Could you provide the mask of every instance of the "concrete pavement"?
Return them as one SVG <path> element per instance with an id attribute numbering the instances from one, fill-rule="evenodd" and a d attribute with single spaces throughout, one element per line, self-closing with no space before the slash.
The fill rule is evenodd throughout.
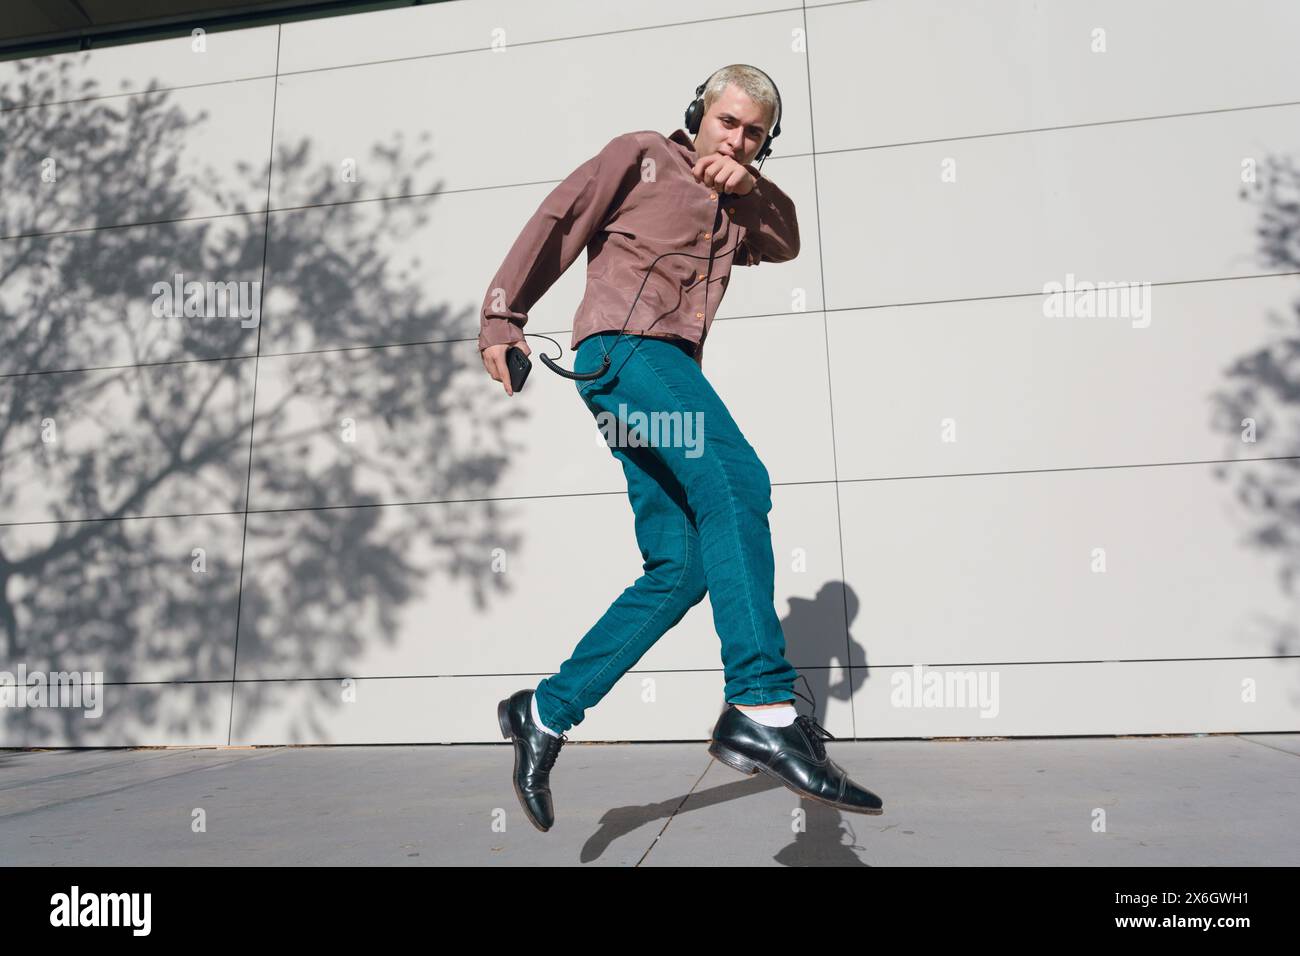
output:
<path id="1" fill-rule="evenodd" d="M 566 744 L 552 773 L 557 825 L 548 833 L 537 832 L 523 817 L 510 783 L 510 744 L 0 751 L 0 863 L 7 865 L 444 865 L 1121 865 L 1300 865 L 1300 733 L 1177 737 L 828 742 L 829 754 L 884 800 L 883 816 L 851 815 L 805 800 L 761 776 L 746 778 L 709 757 L 705 743 Z"/>

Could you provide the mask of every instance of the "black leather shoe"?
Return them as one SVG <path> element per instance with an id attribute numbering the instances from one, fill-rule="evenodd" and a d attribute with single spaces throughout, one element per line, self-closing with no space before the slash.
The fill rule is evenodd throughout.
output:
<path id="1" fill-rule="evenodd" d="M 538 829 L 546 833 L 554 823 L 553 801 L 549 781 L 550 771 L 567 736 L 555 737 L 545 731 L 532 719 L 531 709 L 534 690 L 526 689 L 515 693 L 498 704 L 498 718 L 504 738 L 513 741 L 514 757 L 513 780 L 516 793 L 528 819 Z"/>
<path id="2" fill-rule="evenodd" d="M 822 740 L 835 738 L 808 715 L 799 715 L 793 724 L 785 727 L 770 727 L 753 720 L 733 704 L 729 704 L 719 719 L 713 731 L 709 751 L 716 759 L 740 772 L 751 775 L 761 771 L 800 795 L 846 811 L 873 814 L 883 814 L 883 802 L 877 795 L 853 782 L 845 770 L 828 757 Z"/>

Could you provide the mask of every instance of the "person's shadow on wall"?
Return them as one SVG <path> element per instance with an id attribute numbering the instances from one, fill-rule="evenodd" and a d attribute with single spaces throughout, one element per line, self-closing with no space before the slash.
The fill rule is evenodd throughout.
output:
<path id="1" fill-rule="evenodd" d="M 854 851 L 867 849 L 859 844 L 854 824 L 870 817 L 837 809 L 818 801 L 800 797 L 761 773 L 743 778 L 701 749 L 701 754 L 712 761 L 709 770 L 737 778 L 686 795 L 676 794 L 656 803 L 612 808 L 601 817 L 600 828 L 584 842 L 579 861 L 586 863 L 598 859 L 613 841 L 651 823 L 672 817 L 674 826 L 685 815 L 737 801 L 737 813 L 757 812 L 759 807 L 771 805 L 747 799 L 774 789 L 791 798 L 788 822 L 793 838 L 773 855 L 774 861 L 786 866 L 868 866 Z M 865 646 L 854 639 L 852 629 L 860 608 L 856 592 L 842 581 L 826 581 L 811 599 L 791 597 L 789 612 L 781 621 L 789 659 L 806 662 L 813 658 L 816 662 L 799 668 L 801 679 L 796 684 L 796 709 L 825 726 L 829 700 L 851 701 L 855 691 L 869 676 Z M 854 781 L 872 790 L 869 770 L 836 753 L 834 740 L 827 742 L 828 755 L 847 770 Z M 808 695 L 815 706 L 807 705 L 802 697 Z"/>

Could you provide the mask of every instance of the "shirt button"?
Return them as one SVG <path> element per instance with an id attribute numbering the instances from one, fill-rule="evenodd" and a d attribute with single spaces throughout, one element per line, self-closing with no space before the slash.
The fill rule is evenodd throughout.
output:
<path id="1" fill-rule="evenodd" d="M 735 207 L 734 206 L 732 207 L 728 207 L 728 211 L 729 213 L 734 215 L 735 211 Z"/>
<path id="2" fill-rule="evenodd" d="M 699 280 L 703 280 L 706 278 L 705 274 L 699 274 L 698 277 Z"/>
<path id="3" fill-rule="evenodd" d="M 709 197 L 711 201 L 716 201 L 717 197 L 715 193 L 711 193 Z"/>
<path id="4" fill-rule="evenodd" d="M 701 312 L 697 312 L 696 314 L 696 318 L 703 318 L 704 314 Z"/>
<path id="5" fill-rule="evenodd" d="M 707 232 L 706 232 L 703 237 L 705 239 L 710 239 L 711 237 L 711 233 Z"/>

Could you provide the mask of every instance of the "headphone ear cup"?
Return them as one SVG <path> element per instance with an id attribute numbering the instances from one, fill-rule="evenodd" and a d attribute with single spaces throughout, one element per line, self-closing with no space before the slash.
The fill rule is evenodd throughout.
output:
<path id="1" fill-rule="evenodd" d="M 698 133 L 702 111 L 702 102 L 697 97 L 688 107 L 685 113 L 685 128 L 692 134 Z"/>

